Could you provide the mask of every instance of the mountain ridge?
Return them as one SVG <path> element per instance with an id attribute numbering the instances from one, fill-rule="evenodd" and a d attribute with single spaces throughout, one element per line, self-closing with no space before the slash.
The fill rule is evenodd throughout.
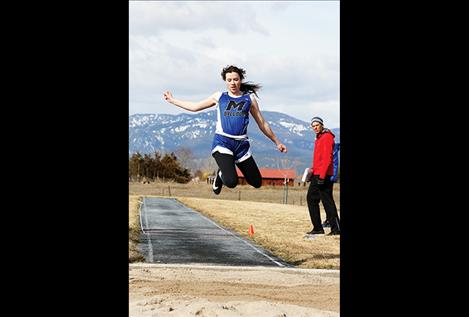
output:
<path id="1" fill-rule="evenodd" d="M 206 169 L 209 162 L 212 141 L 216 126 L 216 110 L 195 113 L 185 113 L 173 115 L 169 114 L 133 114 L 129 116 L 129 156 L 137 152 L 144 154 L 152 154 L 156 152 L 163 154 L 173 152 L 182 149 L 188 149 L 191 153 L 190 162 L 186 161 L 191 169 Z M 251 144 L 251 151 L 256 162 L 259 167 L 276 168 L 294 168 L 298 174 L 302 173 L 305 167 L 311 166 L 315 135 L 309 123 L 280 112 L 268 111 L 263 110 L 262 114 L 279 140 L 287 146 L 288 153 L 280 153 L 273 142 L 260 131 L 255 121 L 251 116 L 248 128 L 248 134 Z M 336 142 L 340 142 L 340 128 L 330 128 L 336 137 Z"/>

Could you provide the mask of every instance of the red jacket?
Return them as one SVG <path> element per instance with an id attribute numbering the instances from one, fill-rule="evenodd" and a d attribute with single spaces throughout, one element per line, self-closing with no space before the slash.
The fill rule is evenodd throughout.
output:
<path id="1" fill-rule="evenodd" d="M 334 141 L 335 135 L 329 130 L 325 128 L 322 132 L 317 134 L 316 137 L 313 156 L 312 173 L 314 175 L 319 175 L 319 178 L 324 179 L 326 175 L 333 175 L 333 155 Z"/>

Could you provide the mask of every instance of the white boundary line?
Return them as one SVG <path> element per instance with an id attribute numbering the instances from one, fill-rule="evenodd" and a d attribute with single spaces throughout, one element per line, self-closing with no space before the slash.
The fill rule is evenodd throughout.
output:
<path id="1" fill-rule="evenodd" d="M 141 208 L 144 203 L 140 201 L 139 202 L 140 206 L 139 207 L 139 215 L 140 225 L 141 231 L 145 234 L 144 230 L 143 229 L 142 219 L 141 212 Z M 142 199 L 143 200 L 144 200 L 143 196 Z"/>
<path id="2" fill-rule="evenodd" d="M 257 252 L 266 257 L 270 260 L 275 263 L 279 266 L 281 267 L 285 267 L 285 266 L 259 250 L 252 245 L 230 232 L 221 227 L 213 221 L 207 217 L 202 214 L 191 209 L 186 206 L 179 201 L 177 200 L 178 203 L 182 205 L 186 208 L 190 209 L 192 211 L 197 213 L 208 221 L 215 225 L 217 227 L 226 232 L 255 250 Z"/>
<path id="3" fill-rule="evenodd" d="M 140 217 L 141 229 L 142 231 L 147 237 L 149 252 L 150 261 L 154 263 L 153 248 L 151 239 L 151 235 L 143 230 L 142 220 L 141 211 L 141 206 L 143 205 L 140 205 Z M 144 214 L 146 227 L 148 227 L 148 223 L 147 218 L 145 204 L 145 197 L 142 197 L 143 201 L 144 210 L 145 216 Z"/>

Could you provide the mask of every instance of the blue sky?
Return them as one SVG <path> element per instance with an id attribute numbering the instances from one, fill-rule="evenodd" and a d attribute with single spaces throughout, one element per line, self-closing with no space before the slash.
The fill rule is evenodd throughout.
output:
<path id="1" fill-rule="evenodd" d="M 215 1 L 211 2 L 199 1 L 138 1 L 129 3 L 129 114 L 142 113 L 175 114 L 188 112 L 164 101 L 163 92 L 169 89 L 177 99 L 196 101 L 204 99 L 217 91 L 225 91 L 226 87 L 220 75 L 223 67 L 233 64 L 246 70 L 246 80 L 261 84 L 263 88 L 258 92 L 260 110 L 279 111 L 308 122 L 314 115 L 324 118 L 326 127 L 334 128 L 340 126 L 339 97 L 339 1 Z"/>

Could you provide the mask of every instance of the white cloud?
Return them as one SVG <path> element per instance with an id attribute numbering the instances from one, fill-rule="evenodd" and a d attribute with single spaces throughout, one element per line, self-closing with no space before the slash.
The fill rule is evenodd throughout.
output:
<path id="1" fill-rule="evenodd" d="M 256 13 L 251 7 L 249 3 L 243 2 L 235 2 L 227 3 L 220 1 L 193 1 L 189 2 L 181 1 L 169 1 L 153 2 L 150 1 L 146 2 L 129 2 L 130 34 L 155 34 L 172 30 L 187 31 L 192 33 L 200 30 L 213 29 L 222 29 L 228 32 L 240 32 L 242 33 L 250 31 L 258 32 L 262 34 L 268 34 L 268 30 L 259 23 L 256 19 Z M 236 14 L 232 12 L 234 10 L 244 13 L 242 14 Z"/>
<path id="2" fill-rule="evenodd" d="M 326 127 L 333 128 L 340 127 L 340 123 L 339 106 L 337 100 L 325 100 L 327 101 L 315 102 L 296 103 L 286 104 L 278 104 L 274 106 L 269 107 L 269 111 L 276 111 L 280 112 L 285 113 L 303 121 L 309 122 L 313 116 L 317 116 L 321 117 L 324 121 Z"/>
<path id="3" fill-rule="evenodd" d="M 281 12 L 286 10 L 288 7 L 294 1 L 273 1 L 275 2 L 271 2 L 270 5 L 273 11 L 277 11 Z"/>
<path id="4" fill-rule="evenodd" d="M 201 45 L 203 47 L 209 49 L 207 50 L 211 50 L 215 48 L 215 45 L 212 39 L 208 37 L 202 37 L 200 38 L 195 40 L 194 43 Z"/>

